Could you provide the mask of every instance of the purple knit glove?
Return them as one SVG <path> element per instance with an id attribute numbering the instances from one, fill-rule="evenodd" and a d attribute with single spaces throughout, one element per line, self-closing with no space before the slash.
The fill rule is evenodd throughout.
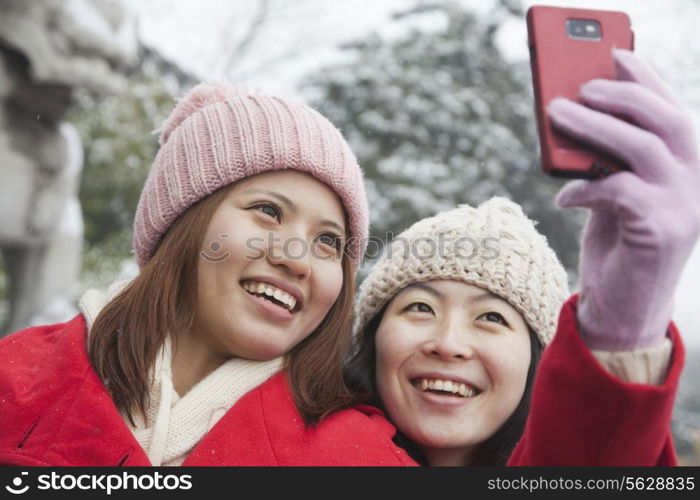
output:
<path id="1" fill-rule="evenodd" d="M 581 293 L 577 314 L 581 336 L 592 350 L 628 350 L 657 346 L 666 335 L 673 307 L 673 295 L 683 268 L 700 234 L 700 163 L 690 118 L 658 77 L 633 52 L 613 49 L 618 80 L 593 80 L 581 86 L 581 97 L 587 107 L 562 98 L 553 99 L 548 108 L 549 115 L 557 128 L 587 143 L 609 152 L 625 161 L 631 169 L 594 181 L 573 181 L 566 184 L 556 198 L 561 208 L 580 207 L 590 208 L 591 213 L 583 233 L 581 264 Z M 632 119 L 634 126 L 607 113 L 615 113 Z"/>

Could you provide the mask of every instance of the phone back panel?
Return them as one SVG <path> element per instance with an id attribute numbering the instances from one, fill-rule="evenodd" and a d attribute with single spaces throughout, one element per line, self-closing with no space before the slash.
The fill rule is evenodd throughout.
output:
<path id="1" fill-rule="evenodd" d="M 562 177 L 577 177 L 590 178 L 598 175 L 592 167 L 597 163 L 596 168 L 603 167 L 614 171 L 625 167 L 613 158 L 565 136 L 552 128 L 545 108 L 554 97 L 561 96 L 580 103 L 579 90 L 583 83 L 596 78 L 615 79 L 615 72 L 612 47 L 633 50 L 633 34 L 631 30 L 629 17 L 623 12 L 572 9 L 553 7 L 533 6 L 527 12 L 528 40 L 530 49 L 536 112 L 538 124 L 543 168 L 549 174 Z M 566 27 L 566 20 L 572 18 L 599 21 L 601 28 L 600 40 L 595 41 L 569 38 Z"/>

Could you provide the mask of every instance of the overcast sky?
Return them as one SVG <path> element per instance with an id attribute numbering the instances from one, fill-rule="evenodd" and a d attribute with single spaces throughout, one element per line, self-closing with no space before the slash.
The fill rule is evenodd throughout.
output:
<path id="1" fill-rule="evenodd" d="M 389 13 L 415 3 L 407 0 L 344 0 L 340 3 L 321 0 L 271 0 L 273 19 L 263 27 L 259 37 L 246 57 L 237 64 L 234 72 L 226 75 L 249 87 L 289 97 L 300 97 L 297 85 L 299 78 L 321 65 L 337 60 L 341 55 L 337 48 L 339 43 L 366 35 L 372 31 L 392 35 L 398 27 L 389 20 Z M 229 49 L 238 41 L 253 17 L 257 0 L 152 0 L 146 1 L 126 0 L 138 17 L 140 35 L 145 42 L 202 79 L 223 78 L 222 68 Z M 693 53 L 686 49 L 697 45 L 700 0 L 600 0 L 534 1 L 525 0 L 525 7 L 536 4 L 625 11 L 630 15 L 635 36 L 636 51 L 653 66 L 693 112 L 697 131 L 700 126 L 700 48 Z M 700 281 L 700 244 L 686 268 L 676 296 L 675 318 L 682 330 L 687 343 L 700 346 L 700 306 L 696 287 Z M 525 21 L 515 19 L 503 26 L 498 38 L 504 53 L 513 60 L 527 60 Z M 492 2 L 463 0 L 465 4 L 482 12 L 490 8 Z"/>

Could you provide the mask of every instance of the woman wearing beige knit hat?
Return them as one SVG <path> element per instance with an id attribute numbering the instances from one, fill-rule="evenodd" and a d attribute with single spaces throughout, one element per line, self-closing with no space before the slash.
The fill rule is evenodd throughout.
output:
<path id="1" fill-rule="evenodd" d="M 581 207 L 592 211 L 582 237 L 581 292 L 568 298 L 564 271 L 544 239 L 516 204 L 496 197 L 475 208 L 465 206 L 419 221 L 400 235 L 362 283 L 357 301 L 356 342 L 345 373 L 349 386 L 382 406 L 399 429 L 399 440 L 419 463 L 459 465 L 486 464 L 535 465 L 675 465 L 677 461 L 670 430 L 673 405 L 684 360 L 683 342 L 671 319 L 674 292 L 682 270 L 700 235 L 700 157 L 688 114 L 654 72 L 632 52 L 613 49 L 617 80 L 594 80 L 580 87 L 583 104 L 557 97 L 547 108 L 553 124 L 561 131 L 621 159 L 629 169 L 597 180 L 569 182 L 556 197 L 559 208 Z"/>
<path id="2" fill-rule="evenodd" d="M 566 273 L 544 237 L 537 232 L 518 205 L 503 198 L 494 198 L 476 208 L 465 205 L 417 222 L 396 238 L 362 284 L 358 296 L 356 326 L 359 348 L 348 368 L 351 385 L 359 392 L 375 392 L 381 399 L 381 404 L 403 435 L 422 446 L 423 461 L 432 465 L 452 464 L 453 454 L 472 463 L 489 463 L 494 459 L 483 455 L 502 452 L 503 440 L 510 440 L 521 432 L 526 416 L 536 366 L 544 347 L 554 335 L 558 311 L 568 295 Z M 479 457 L 465 455 L 454 443 L 483 443 L 501 427 L 503 438 L 494 437 L 498 449 L 482 451 Z"/>
<path id="3" fill-rule="evenodd" d="M 567 274 L 547 242 L 516 203 L 496 197 L 475 208 L 465 205 L 419 221 L 396 237 L 362 283 L 358 294 L 354 349 L 346 366 L 347 384 L 366 401 L 383 409 L 397 428 L 395 440 L 421 465 L 616 465 L 627 464 L 668 465 L 676 459 L 670 443 L 659 446 L 658 436 L 669 437 L 662 424 L 668 420 L 683 355 L 675 355 L 663 387 L 643 387 L 638 383 L 661 384 L 667 369 L 671 341 L 657 349 L 633 353 L 591 352 L 579 337 L 575 312 L 577 295 L 568 300 Z M 610 407 L 649 410 L 641 417 L 624 413 L 626 431 L 635 430 L 634 441 L 612 434 L 622 415 L 610 413 Z M 678 343 L 677 331 L 671 327 L 671 334 Z"/>

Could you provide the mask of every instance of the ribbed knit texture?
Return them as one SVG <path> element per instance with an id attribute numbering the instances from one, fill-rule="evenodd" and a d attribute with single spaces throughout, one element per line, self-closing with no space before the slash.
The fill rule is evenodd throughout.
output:
<path id="1" fill-rule="evenodd" d="M 134 427 L 125 419 L 137 440 L 147 453 L 149 459 L 154 466 L 172 466 L 181 465 L 195 446 L 239 398 L 258 386 L 280 370 L 282 365 L 282 358 L 266 361 L 253 361 L 240 358 L 232 358 L 201 380 L 182 397 L 178 395 L 173 386 L 171 365 L 172 361 L 171 341 L 168 337 L 156 361 L 153 382 L 149 393 L 150 403 L 146 413 L 146 421 L 138 420 Z"/>
<path id="2" fill-rule="evenodd" d="M 487 289 L 507 301 L 522 314 L 529 326 L 535 330 L 542 345 L 546 345 L 554 335 L 560 307 L 569 295 L 566 272 L 545 238 L 535 228 L 535 223 L 526 217 L 519 205 L 504 198 L 494 197 L 475 208 L 465 204 L 417 222 L 400 234 L 373 268 L 360 286 L 357 304 L 356 333 L 362 329 L 397 292 L 412 283 L 441 279 L 459 280 Z"/>
<path id="3" fill-rule="evenodd" d="M 368 229 L 368 208 L 362 172 L 353 154 L 341 134 L 326 118 L 304 104 L 266 95 L 246 93 L 229 84 L 199 84 L 183 97 L 163 125 L 160 140 L 161 147 L 157 154 L 139 200 L 134 221 L 134 250 L 138 264 L 142 266 L 151 258 L 160 241 L 170 226 L 187 208 L 216 190 L 233 182 L 262 172 L 284 169 L 293 169 L 309 173 L 327 185 L 338 194 L 347 213 L 350 239 L 347 251 L 356 268 L 361 263 L 367 243 Z"/>
<path id="4" fill-rule="evenodd" d="M 150 402 L 146 412 L 146 421 L 138 419 L 134 427 L 123 414 L 124 421 L 147 454 L 152 464 L 158 466 L 180 465 L 196 445 L 241 396 L 263 383 L 282 368 L 283 358 L 266 361 L 255 361 L 239 358 L 230 359 L 200 381 L 181 398 L 174 389 L 172 379 L 172 355 L 170 338 L 166 338 L 163 348 L 159 353 L 150 374 L 152 381 L 149 392 Z M 106 293 L 97 289 L 89 290 L 79 299 L 79 308 L 85 319 L 89 334 L 93 324 L 101 309 L 121 291 L 131 280 L 122 280 L 111 284 Z"/>
<path id="5" fill-rule="evenodd" d="M 625 382 L 631 383 L 655 385 L 662 385 L 666 377 L 672 351 L 672 341 L 666 336 L 658 346 L 628 351 L 591 351 L 594 356 L 609 372 Z"/>

